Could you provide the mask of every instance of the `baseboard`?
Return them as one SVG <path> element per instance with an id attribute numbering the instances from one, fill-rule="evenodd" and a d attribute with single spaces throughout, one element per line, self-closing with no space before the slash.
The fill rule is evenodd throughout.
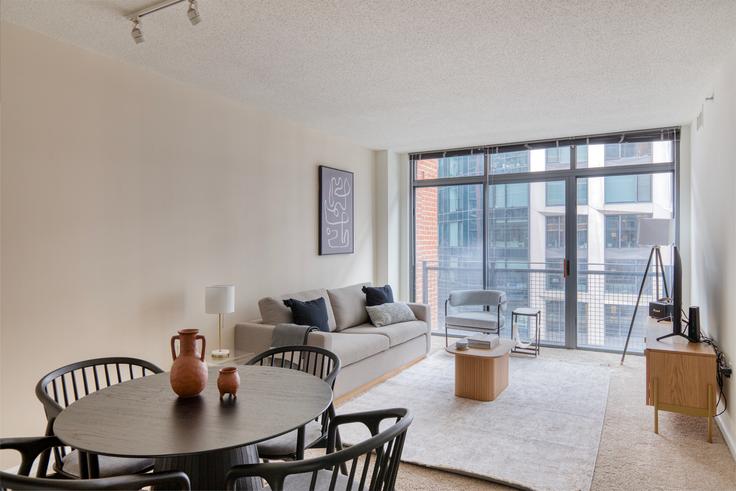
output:
<path id="1" fill-rule="evenodd" d="M 361 386 L 356 388 L 345 394 L 337 398 L 334 402 L 335 408 L 366 392 L 373 387 L 395 376 L 415 364 L 421 361 L 428 356 L 425 354 L 395 369 L 390 371 L 379 377 Z"/>
<path id="2" fill-rule="evenodd" d="M 736 461 L 736 439 L 722 416 L 718 416 L 714 418 L 717 425 L 720 430 L 726 444 L 731 454 L 732 458 Z"/>

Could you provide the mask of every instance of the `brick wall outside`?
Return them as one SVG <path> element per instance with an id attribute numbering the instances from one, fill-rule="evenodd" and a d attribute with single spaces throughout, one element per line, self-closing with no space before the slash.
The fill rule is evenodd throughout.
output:
<path id="1" fill-rule="evenodd" d="M 417 188 L 415 196 L 416 219 L 415 224 L 415 249 L 416 259 L 415 298 L 417 302 L 424 302 L 424 280 L 423 267 L 425 263 L 432 266 L 437 266 L 439 259 L 438 228 L 438 188 Z M 427 297 L 433 322 L 433 329 L 437 329 L 438 311 L 437 299 L 438 289 L 438 282 L 437 271 L 429 271 L 427 278 Z M 417 178 L 431 179 L 438 177 L 438 159 L 421 160 L 416 163 Z"/>

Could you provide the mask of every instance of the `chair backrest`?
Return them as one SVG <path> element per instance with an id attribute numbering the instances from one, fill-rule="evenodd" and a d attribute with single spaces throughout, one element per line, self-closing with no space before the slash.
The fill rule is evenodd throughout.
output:
<path id="1" fill-rule="evenodd" d="M 35 391 L 37 397 L 43 405 L 48 419 L 55 418 L 66 407 L 73 402 L 100 389 L 139 377 L 164 372 L 161 368 L 145 360 L 123 357 L 112 357 L 92 359 L 73 363 L 59 368 L 47 374 L 37 383 Z"/>
<path id="2" fill-rule="evenodd" d="M 298 370 L 320 378 L 333 387 L 341 366 L 340 360 L 337 354 L 333 352 L 320 347 L 299 345 L 300 346 L 287 346 L 270 349 L 257 355 L 246 363 L 246 365 L 253 365 L 277 367 Z"/>
<path id="3" fill-rule="evenodd" d="M 449 304 L 454 307 L 461 306 L 501 306 L 505 312 L 506 296 L 505 292 L 496 290 L 459 290 L 450 292 L 448 299 Z"/>
<path id="4" fill-rule="evenodd" d="M 413 419 L 407 409 L 396 408 L 357 413 L 338 415 L 330 422 L 327 449 L 327 454 L 313 459 L 289 462 L 241 465 L 231 469 L 227 477 L 227 490 L 235 490 L 239 479 L 246 477 L 260 477 L 266 480 L 273 491 L 282 491 L 287 477 L 299 474 L 310 475 L 309 490 L 321 489 L 353 491 L 354 490 L 393 490 L 397 476 L 407 430 Z M 368 429 L 373 437 L 345 449 L 335 451 L 335 447 L 339 425 L 362 422 Z M 387 419 L 396 419 L 395 424 L 380 432 L 380 423 Z M 327 476 L 320 472 L 327 471 Z"/>
<path id="5" fill-rule="evenodd" d="M 85 360 L 61 367 L 45 375 L 37 384 L 35 390 L 36 395 L 43 405 L 48 422 L 47 431 L 47 436 L 52 434 L 52 422 L 65 407 L 79 399 L 95 391 L 129 380 L 163 372 L 161 368 L 145 360 L 125 357 L 111 357 Z M 61 461 L 67 453 L 67 448 L 63 446 L 53 448 L 57 472 L 62 472 Z M 44 462 L 48 460 L 46 455 Z"/>
<path id="6" fill-rule="evenodd" d="M 68 480 L 28 477 L 34 461 L 40 454 L 54 447 L 63 445 L 55 436 L 45 437 L 17 438 L 6 438 L 0 439 L 0 449 L 11 449 L 20 453 L 22 460 L 18 474 L 0 472 L 0 489 L 25 490 L 102 490 L 139 489 L 146 486 L 160 486 L 166 489 L 190 490 L 190 482 L 188 476 L 182 472 L 161 472 L 157 473 L 128 475 L 97 479 L 72 479 Z"/>

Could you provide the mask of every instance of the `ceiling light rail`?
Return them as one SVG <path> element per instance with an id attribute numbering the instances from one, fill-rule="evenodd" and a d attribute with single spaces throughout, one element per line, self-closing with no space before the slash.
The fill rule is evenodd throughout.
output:
<path id="1" fill-rule="evenodd" d="M 136 44 L 140 44 L 144 42 L 144 38 L 141 28 L 141 19 L 146 16 L 178 4 L 188 1 L 189 5 L 187 12 L 187 17 L 192 25 L 200 24 L 201 20 L 196 0 L 165 0 L 126 15 L 125 17 L 133 23 L 133 27 L 131 35 Z"/>

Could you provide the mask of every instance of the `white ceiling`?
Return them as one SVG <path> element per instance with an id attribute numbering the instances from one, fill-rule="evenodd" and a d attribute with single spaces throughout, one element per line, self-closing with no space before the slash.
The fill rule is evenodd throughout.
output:
<path id="1" fill-rule="evenodd" d="M 186 2 L 148 17 L 142 22 L 146 43 L 135 46 L 130 36 L 131 24 L 122 15 L 156 2 L 141 0 L 0 0 L 3 19 L 202 87 L 370 147 L 407 151 L 492 143 L 679 124 L 692 119 L 714 71 L 736 47 L 736 0 L 480 0 L 476 1 L 382 0 L 369 1 L 267 0 L 199 0 L 202 22 L 193 28 L 186 18 Z"/>

